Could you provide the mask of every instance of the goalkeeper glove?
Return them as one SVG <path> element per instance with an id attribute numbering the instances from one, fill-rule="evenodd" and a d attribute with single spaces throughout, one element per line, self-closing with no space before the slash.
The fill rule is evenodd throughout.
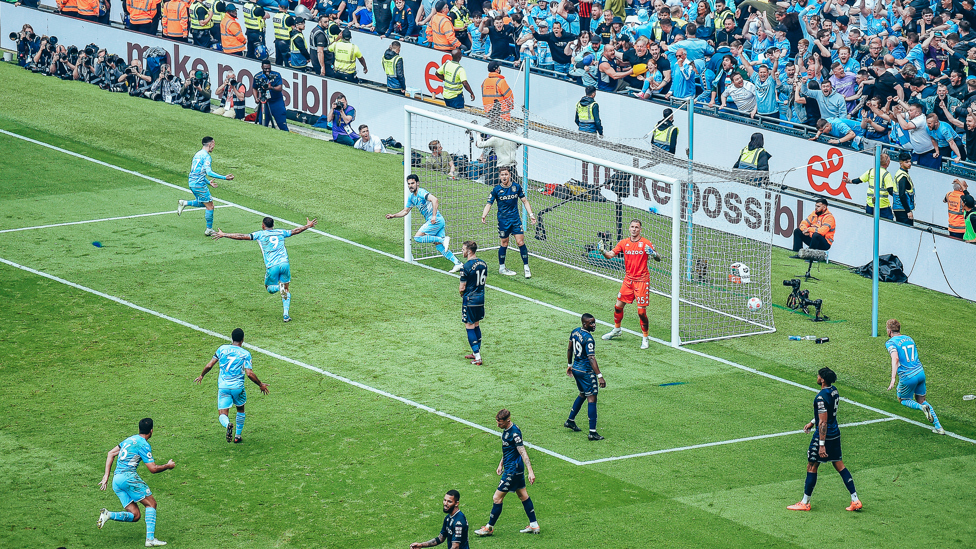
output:
<path id="1" fill-rule="evenodd" d="M 604 242 L 602 239 L 598 240 L 597 247 L 598 251 L 603 252 L 605 251 L 605 244 Z"/>

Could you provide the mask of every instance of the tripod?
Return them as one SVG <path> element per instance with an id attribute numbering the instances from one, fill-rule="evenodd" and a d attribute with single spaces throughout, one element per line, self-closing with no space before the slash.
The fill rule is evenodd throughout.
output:
<path id="1" fill-rule="evenodd" d="M 258 124 L 262 124 L 262 118 L 263 120 L 263 126 L 279 129 L 272 115 L 271 109 L 266 96 L 262 94 L 262 96 L 258 104 L 258 115 L 254 122 Z"/>

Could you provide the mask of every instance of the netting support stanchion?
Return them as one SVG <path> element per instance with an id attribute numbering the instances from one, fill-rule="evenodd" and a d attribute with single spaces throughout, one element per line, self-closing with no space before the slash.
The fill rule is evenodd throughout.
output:
<path id="1" fill-rule="evenodd" d="M 681 271 L 680 236 L 683 186 L 679 180 L 672 184 L 671 198 L 672 202 L 671 245 L 671 336 L 670 343 L 673 348 L 680 346 L 679 320 Z"/>
<path id="2" fill-rule="evenodd" d="M 688 101 L 687 105 L 689 116 L 688 125 L 689 130 L 688 143 L 688 170 L 687 197 L 688 201 L 687 212 L 687 227 L 686 248 L 685 252 L 687 256 L 685 264 L 685 276 L 688 281 L 692 281 L 693 241 L 693 222 L 692 217 L 693 213 L 694 185 L 694 171 L 693 167 L 694 149 L 694 95 Z"/>
<path id="3" fill-rule="evenodd" d="M 529 132 L 530 94 L 530 71 L 528 66 L 528 62 L 523 62 L 524 78 L 523 122 L 523 137 L 528 138 Z M 523 189 L 527 190 L 529 182 L 529 162 L 528 164 L 529 148 L 523 145 L 523 162 L 522 185 Z M 529 228 L 528 213 L 520 201 L 519 206 L 523 227 Z"/>
<path id="4" fill-rule="evenodd" d="M 873 242 L 873 263 L 872 286 L 872 337 L 878 337 L 879 293 L 879 240 L 880 218 L 880 189 L 883 184 L 883 178 L 881 175 L 881 146 L 876 144 L 875 153 L 874 180 L 874 210 L 873 223 L 874 227 Z"/>
<path id="5" fill-rule="evenodd" d="M 405 205 L 409 199 L 410 193 L 407 183 L 407 177 L 410 175 L 412 166 L 412 122 L 410 112 L 404 111 L 405 119 L 403 147 L 404 152 L 403 163 L 403 181 L 404 197 L 403 204 Z M 411 240 L 412 224 L 411 218 L 413 212 L 408 212 L 404 218 L 404 234 L 403 238 L 404 252 L 404 260 L 409 261 L 413 261 Z"/>

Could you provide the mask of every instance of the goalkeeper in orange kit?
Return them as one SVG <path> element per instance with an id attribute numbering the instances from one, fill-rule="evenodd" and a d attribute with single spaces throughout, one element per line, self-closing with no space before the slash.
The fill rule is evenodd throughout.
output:
<path id="1" fill-rule="evenodd" d="M 610 251 L 605 250 L 602 239 L 598 246 L 599 252 L 608 259 L 624 254 L 625 276 L 614 309 L 614 319 L 615 327 L 601 338 L 608 341 L 622 333 L 621 324 L 625 303 L 637 303 L 641 330 L 643 335 L 641 349 L 646 349 L 649 345 L 647 308 L 649 297 L 649 274 L 648 261 L 652 258 L 656 261 L 661 261 L 661 256 L 655 251 L 652 242 L 641 236 L 642 222 L 635 218 L 629 225 L 630 237 L 622 240 Z"/>

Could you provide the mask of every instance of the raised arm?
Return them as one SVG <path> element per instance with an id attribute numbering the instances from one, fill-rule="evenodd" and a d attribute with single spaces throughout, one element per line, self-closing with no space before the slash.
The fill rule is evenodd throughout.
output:
<path id="1" fill-rule="evenodd" d="M 250 234 L 230 233 L 224 233 L 218 228 L 217 232 L 212 238 L 215 240 L 222 238 L 229 238 L 235 240 L 252 240 L 251 236 Z"/>
<path id="2" fill-rule="evenodd" d="M 305 225 L 297 227 L 291 230 L 290 235 L 294 236 L 303 232 L 313 227 L 317 224 L 317 218 L 309 220 L 310 219 L 306 218 L 307 223 Z"/>

